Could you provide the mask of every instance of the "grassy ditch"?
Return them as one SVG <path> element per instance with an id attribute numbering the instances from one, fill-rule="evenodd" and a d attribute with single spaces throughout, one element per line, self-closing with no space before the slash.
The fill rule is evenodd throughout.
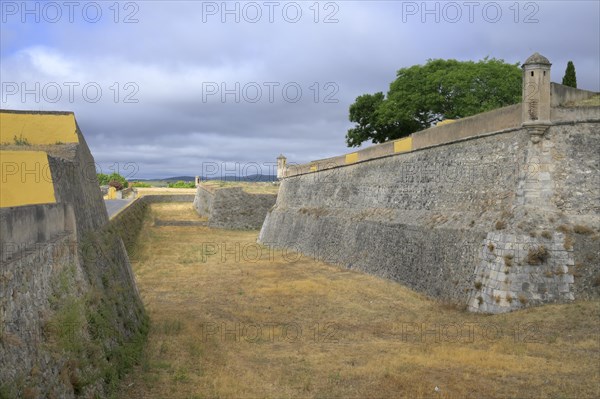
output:
<path id="1" fill-rule="evenodd" d="M 564 305 L 551 305 L 495 316 L 471 314 L 432 300 L 390 281 L 333 266 L 289 252 L 256 245 L 257 232 L 222 230 L 199 226 L 154 226 L 152 219 L 199 220 L 189 204 L 153 204 L 138 238 L 139 249 L 132 261 L 142 298 L 152 321 L 147 344 L 140 364 L 120 383 L 121 398 L 352 398 L 375 397 L 448 398 L 511 397 L 528 398 L 551 397 L 599 397 L 597 363 L 600 359 L 600 322 L 597 317 L 599 301 L 581 301 Z"/>

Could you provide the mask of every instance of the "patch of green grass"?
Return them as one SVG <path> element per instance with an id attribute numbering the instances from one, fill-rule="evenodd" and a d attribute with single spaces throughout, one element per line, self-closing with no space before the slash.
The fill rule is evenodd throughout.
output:
<path id="1" fill-rule="evenodd" d="M 78 284 L 75 266 L 69 265 L 53 276 L 52 284 L 51 307 L 54 311 L 45 324 L 45 332 L 52 352 L 67 359 L 65 368 L 62 373 L 67 376 L 76 394 L 84 394 L 86 387 L 96 385 L 101 380 L 109 394 L 117 388 L 120 381 L 131 368 L 140 362 L 149 329 L 149 323 L 141 303 L 136 304 L 128 283 L 120 280 L 119 268 L 123 267 L 122 263 L 103 255 L 115 253 L 117 234 L 113 231 L 107 230 L 86 238 L 93 244 L 88 246 L 88 254 L 83 261 L 84 273 L 99 278 L 90 280 L 89 290 L 83 295 L 77 295 L 75 288 Z M 98 267 L 103 268 L 98 277 Z"/>
<path id="2" fill-rule="evenodd" d="M 190 376 L 189 378 L 188 372 L 185 368 L 181 368 L 176 370 L 173 376 L 173 381 L 179 383 L 186 383 L 190 381 Z"/>
<path id="3" fill-rule="evenodd" d="M 161 323 L 161 324 L 157 326 L 157 332 L 161 334 L 168 335 L 177 335 L 182 331 L 183 327 L 182 322 L 179 320 L 166 320 Z"/>
<path id="4" fill-rule="evenodd" d="M 18 137 L 15 135 L 13 139 L 15 145 L 22 146 L 29 146 L 30 144 L 28 140 L 22 136 L 22 134 Z"/>
<path id="5" fill-rule="evenodd" d="M 0 399 L 17 399 L 18 397 L 18 392 L 17 385 L 13 383 L 14 384 L 8 383 L 2 383 L 2 385 L 0 385 Z"/>

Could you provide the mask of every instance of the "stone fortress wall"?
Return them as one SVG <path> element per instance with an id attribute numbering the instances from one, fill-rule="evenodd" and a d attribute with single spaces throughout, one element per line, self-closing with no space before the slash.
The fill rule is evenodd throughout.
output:
<path id="1" fill-rule="evenodd" d="M 600 106 L 572 106 L 598 94 L 550 83 L 550 62 L 536 53 L 524 65 L 523 103 L 503 108 L 414 133 L 410 137 L 370 147 L 350 154 L 300 165 L 286 165 L 282 156 L 278 160 L 278 174 L 282 179 L 276 205 L 267 215 L 259 236 L 259 242 L 273 246 L 291 248 L 326 261 L 392 279 L 433 297 L 465 305 L 473 312 L 499 313 L 537 304 L 600 296 L 600 258 L 597 249 L 600 244 L 600 164 L 597 151 L 600 146 Z"/>
<path id="2" fill-rule="evenodd" d="M 0 350 L 2 354 L 0 365 L 0 391 L 4 397 L 54 397 L 69 398 L 82 395 L 104 397 L 111 382 L 118 374 L 127 354 L 144 339 L 147 328 L 147 318 L 137 290 L 123 241 L 110 224 L 96 177 L 94 160 L 72 113 L 62 112 L 2 111 L 0 115 L 0 163 L 2 167 L 2 188 L 0 192 Z"/>
<path id="3" fill-rule="evenodd" d="M 208 225 L 212 227 L 232 229 L 260 229 L 267 213 L 275 203 L 277 195 L 273 194 L 266 194 L 248 193 L 241 187 L 230 187 L 224 188 L 210 189 L 199 183 L 194 201 L 194 206 L 199 215 L 208 218 Z"/>

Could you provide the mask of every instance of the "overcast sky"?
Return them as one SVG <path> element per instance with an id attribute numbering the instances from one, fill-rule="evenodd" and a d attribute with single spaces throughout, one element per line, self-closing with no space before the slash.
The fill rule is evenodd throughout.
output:
<path id="1" fill-rule="evenodd" d="M 105 174 L 116 168 L 131 179 L 205 174 L 217 168 L 216 174 L 270 172 L 279 153 L 285 154 L 290 162 L 300 163 L 348 152 L 343 137 L 350 126 L 347 109 L 359 94 L 387 91 L 398 69 L 436 58 L 479 60 L 488 55 L 512 63 L 521 62 L 538 50 L 552 62 L 552 81 L 561 82 L 568 59 L 575 63 L 579 88 L 600 91 L 600 1 L 489 2 L 323 1 L 192 2 L 184 1 L 89 2 L 40 2 L 2 1 L 0 79 L 2 83 L 1 108 L 40 110 L 72 110 L 99 166 Z"/>

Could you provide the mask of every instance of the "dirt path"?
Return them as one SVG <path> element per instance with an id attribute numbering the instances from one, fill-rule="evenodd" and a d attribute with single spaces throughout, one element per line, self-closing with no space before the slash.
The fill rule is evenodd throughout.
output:
<path id="1" fill-rule="evenodd" d="M 492 397 L 598 397 L 600 349 L 599 342 L 598 302 L 582 302 L 569 305 L 550 306 L 499 316 L 474 315 L 440 305 L 395 283 L 328 265 L 290 253 L 255 245 L 257 232 L 229 231 L 197 226 L 153 226 L 150 218 L 142 230 L 138 250 L 132 256 L 134 271 L 152 323 L 146 355 L 139 367 L 123 381 L 117 397 L 127 398 L 261 398 Z M 152 208 L 153 217 L 163 220 L 199 220 L 189 204 L 154 204 Z"/>

